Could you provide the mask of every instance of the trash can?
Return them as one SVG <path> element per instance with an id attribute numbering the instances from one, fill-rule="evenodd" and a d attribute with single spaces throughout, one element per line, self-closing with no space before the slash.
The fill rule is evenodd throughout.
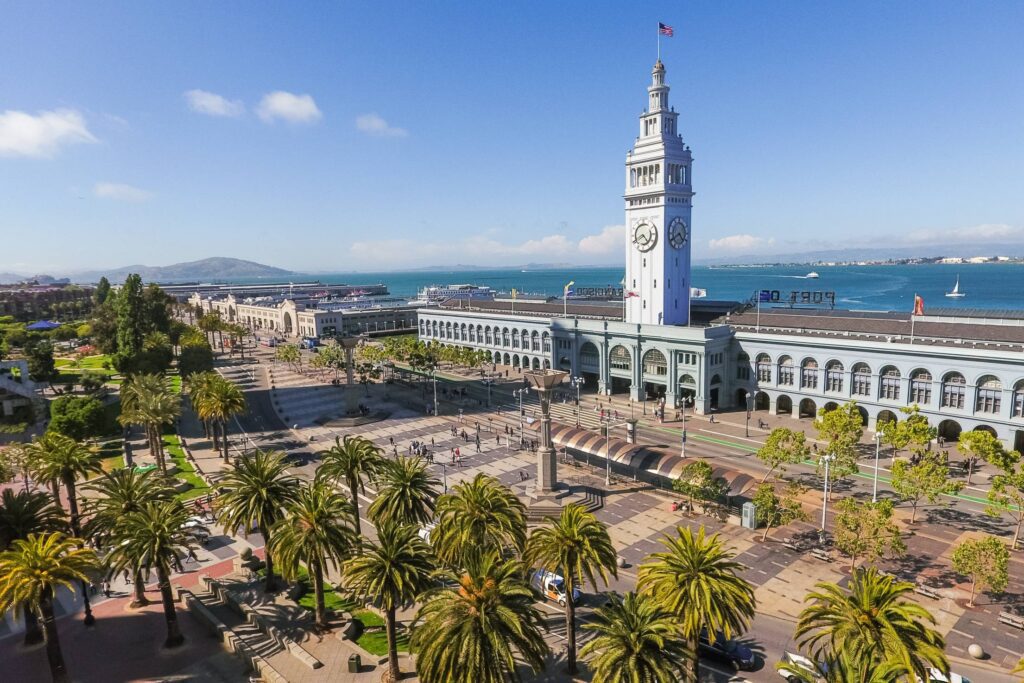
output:
<path id="1" fill-rule="evenodd" d="M 357 653 L 351 653 L 348 659 L 348 673 L 359 673 L 361 668 L 361 655 Z"/>

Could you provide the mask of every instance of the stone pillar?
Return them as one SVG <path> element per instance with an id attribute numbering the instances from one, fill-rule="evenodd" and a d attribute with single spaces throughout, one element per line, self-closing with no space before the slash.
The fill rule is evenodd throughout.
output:
<path id="1" fill-rule="evenodd" d="M 359 337 L 345 337 L 341 339 L 341 343 L 345 351 L 346 365 L 345 412 L 349 417 L 358 413 L 358 393 L 355 386 L 354 377 L 354 350 L 360 341 Z"/>
<path id="2" fill-rule="evenodd" d="M 536 493 L 540 495 L 554 491 L 558 483 L 557 472 L 557 458 L 551 440 L 551 423 L 550 408 L 551 392 L 567 375 L 566 371 L 552 370 L 543 370 L 525 371 L 524 375 L 538 394 L 541 409 L 540 424 L 540 441 L 537 453 Z"/>

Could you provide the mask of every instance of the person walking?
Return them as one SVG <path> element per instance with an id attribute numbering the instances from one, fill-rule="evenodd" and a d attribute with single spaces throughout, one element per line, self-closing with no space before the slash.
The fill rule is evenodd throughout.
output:
<path id="1" fill-rule="evenodd" d="M 109 580 L 105 579 L 102 582 L 102 591 L 105 597 L 110 598 L 112 593 L 110 584 Z"/>

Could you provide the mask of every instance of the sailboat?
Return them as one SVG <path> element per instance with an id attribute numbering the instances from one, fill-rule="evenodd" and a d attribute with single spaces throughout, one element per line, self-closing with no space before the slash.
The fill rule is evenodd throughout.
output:
<path id="1" fill-rule="evenodd" d="M 967 295 L 964 293 L 959 291 L 959 275 L 957 275 L 956 282 L 953 289 L 945 294 L 946 297 L 955 298 L 961 298 Z"/>

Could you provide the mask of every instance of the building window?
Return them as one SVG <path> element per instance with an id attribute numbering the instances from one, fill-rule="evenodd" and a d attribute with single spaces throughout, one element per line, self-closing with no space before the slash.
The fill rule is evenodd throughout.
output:
<path id="1" fill-rule="evenodd" d="M 542 336 L 542 347 L 544 353 L 550 353 L 551 350 L 549 333 L 545 332 Z"/>
<path id="2" fill-rule="evenodd" d="M 834 361 L 827 364 L 826 371 L 825 385 L 826 391 L 833 392 L 843 392 L 843 383 L 844 367 L 839 361 Z"/>
<path id="3" fill-rule="evenodd" d="M 1001 406 L 1002 386 L 1000 381 L 994 377 L 989 376 L 984 378 L 978 383 L 977 390 L 975 408 L 976 412 L 995 414 L 999 414 Z"/>
<path id="4" fill-rule="evenodd" d="M 1024 417 L 1024 383 L 1018 383 L 1014 390 L 1013 399 L 1013 417 Z"/>
<path id="5" fill-rule="evenodd" d="M 931 398 L 932 377 L 929 372 L 921 370 L 911 374 L 910 391 L 910 395 L 909 399 L 912 404 L 926 405 L 930 404 Z"/>
<path id="6" fill-rule="evenodd" d="M 657 375 L 662 376 L 667 375 L 667 361 L 664 355 L 656 349 L 651 349 L 643 356 L 643 373 L 650 375 Z"/>
<path id="7" fill-rule="evenodd" d="M 502 330 L 502 346 L 507 347 L 511 346 L 511 338 L 507 328 Z"/>
<path id="8" fill-rule="evenodd" d="M 818 389 L 818 366 L 816 361 L 812 359 L 805 360 L 801 369 L 801 388 L 808 389 Z"/>
<path id="9" fill-rule="evenodd" d="M 852 389 L 852 394 L 859 396 L 870 396 L 871 392 L 871 372 L 869 367 L 863 364 L 859 364 L 854 366 L 851 379 Z"/>
<path id="10" fill-rule="evenodd" d="M 778 375 L 778 385 L 792 386 L 794 382 L 794 366 L 791 358 L 787 357 L 784 357 L 779 360 Z"/>
<path id="11" fill-rule="evenodd" d="M 893 400 L 899 400 L 900 394 L 900 385 L 901 381 L 899 371 L 895 368 L 890 367 L 884 370 L 880 379 L 880 399 Z"/>
<path id="12" fill-rule="evenodd" d="M 947 375 L 943 381 L 942 386 L 942 407 L 946 408 L 963 409 L 965 405 L 966 385 L 966 381 L 963 375 L 954 372 Z"/>
<path id="13" fill-rule="evenodd" d="M 490 326 L 485 329 L 485 343 L 489 346 L 493 344 L 492 332 Z"/>
<path id="14" fill-rule="evenodd" d="M 624 347 L 620 345 L 613 348 L 610 353 L 610 365 L 612 369 L 629 371 L 631 368 L 631 357 L 629 351 Z"/>
<path id="15" fill-rule="evenodd" d="M 756 365 L 757 369 L 757 381 L 760 383 L 771 383 L 772 379 L 772 364 L 769 356 L 762 354 L 757 357 Z"/>

